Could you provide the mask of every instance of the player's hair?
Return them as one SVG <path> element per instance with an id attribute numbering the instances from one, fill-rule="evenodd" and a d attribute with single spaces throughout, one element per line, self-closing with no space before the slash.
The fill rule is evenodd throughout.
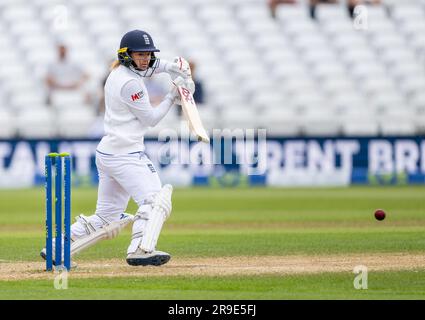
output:
<path id="1" fill-rule="evenodd" d="M 116 60 L 111 64 L 110 69 L 111 71 L 118 67 L 120 65 L 120 61 L 118 60 Z"/>

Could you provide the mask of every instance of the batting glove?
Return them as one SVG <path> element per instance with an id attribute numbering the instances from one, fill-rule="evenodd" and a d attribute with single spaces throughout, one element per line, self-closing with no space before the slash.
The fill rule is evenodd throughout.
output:
<path id="1" fill-rule="evenodd" d="M 191 77 L 191 72 L 189 64 L 184 58 L 180 57 L 175 57 L 172 62 L 167 63 L 165 70 L 168 74 L 169 73 L 173 81 L 179 76 L 183 78 L 184 79 L 190 79 Z"/>
<path id="2" fill-rule="evenodd" d="M 177 88 L 178 86 L 182 86 L 185 87 L 185 84 L 186 82 L 182 77 L 178 76 L 173 82 L 173 86 L 169 93 L 168 93 L 166 97 L 172 101 L 175 104 L 181 105 L 181 100 L 180 95 Z"/>

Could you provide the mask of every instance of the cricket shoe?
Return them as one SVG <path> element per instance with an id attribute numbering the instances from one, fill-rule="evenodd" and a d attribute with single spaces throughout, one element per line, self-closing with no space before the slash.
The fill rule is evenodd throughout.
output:
<path id="1" fill-rule="evenodd" d="M 55 256 L 56 252 L 55 250 L 56 240 L 55 238 L 53 242 L 52 240 L 52 255 L 53 265 L 55 262 Z M 45 247 L 40 251 L 40 255 L 45 261 L 47 256 L 46 251 L 46 247 Z M 64 239 L 63 235 L 61 240 L 62 244 L 62 250 L 61 254 L 62 254 L 61 258 L 62 262 L 64 258 Z"/>
<path id="2" fill-rule="evenodd" d="M 40 255 L 45 261 L 46 259 L 46 250 L 47 249 L 43 248 L 40 253 Z M 77 268 L 78 265 L 73 261 L 71 259 L 71 269 L 73 269 Z M 53 259 L 53 266 L 57 267 L 57 265 L 54 258 Z M 61 265 L 63 265 L 63 261 L 62 260 Z"/>
<path id="3" fill-rule="evenodd" d="M 54 267 L 59 266 L 56 264 L 55 253 L 55 241 L 53 241 L 52 244 L 52 263 Z M 43 248 L 40 252 L 40 257 L 41 255 L 42 259 L 46 260 L 47 255 L 46 252 L 46 248 Z M 64 239 L 62 235 L 62 251 L 61 264 L 58 265 L 63 265 L 64 261 L 64 250 L 63 252 L 64 244 Z M 71 269 L 73 269 L 77 267 L 77 264 L 75 263 L 71 260 Z M 71 241 L 72 243 L 72 238 Z"/>
<path id="4" fill-rule="evenodd" d="M 168 253 L 160 251 L 147 252 L 139 248 L 138 248 L 136 252 L 128 254 L 126 260 L 129 265 L 136 266 L 146 266 L 150 265 L 157 266 L 163 265 L 169 261 L 171 257 Z"/>

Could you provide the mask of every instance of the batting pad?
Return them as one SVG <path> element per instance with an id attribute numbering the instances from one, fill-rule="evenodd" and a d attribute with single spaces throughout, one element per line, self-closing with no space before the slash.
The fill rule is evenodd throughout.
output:
<path id="1" fill-rule="evenodd" d="M 71 256 L 78 253 L 102 240 L 107 239 L 112 239 L 116 237 L 119 233 L 128 223 L 132 222 L 134 217 L 129 214 L 123 214 L 121 220 L 111 222 L 96 230 L 90 230 L 90 233 L 88 235 L 75 239 L 71 244 Z"/>
<path id="2" fill-rule="evenodd" d="M 147 252 L 151 252 L 155 250 L 158 239 L 164 222 L 167 220 L 171 213 L 172 208 L 171 197 L 173 189 L 171 185 L 167 184 L 161 190 L 156 196 L 153 204 L 153 208 L 149 216 L 149 220 L 147 222 L 144 236 L 143 237 L 140 246 L 141 249 Z"/>
<path id="3" fill-rule="evenodd" d="M 127 250 L 127 254 L 131 254 L 136 252 L 140 245 L 142 240 L 142 238 L 145 232 L 147 222 L 149 219 L 150 213 L 152 209 L 152 204 L 145 204 L 140 207 L 134 219 L 132 231 L 132 239 L 130 244 Z"/>

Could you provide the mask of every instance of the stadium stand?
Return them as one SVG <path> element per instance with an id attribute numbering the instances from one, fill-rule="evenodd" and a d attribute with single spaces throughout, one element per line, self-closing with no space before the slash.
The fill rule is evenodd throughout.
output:
<path id="1" fill-rule="evenodd" d="M 84 137 L 95 120 L 95 107 L 86 105 L 77 95 L 58 94 L 54 99 L 53 107 L 46 107 L 46 89 L 44 81 L 47 66 L 57 58 L 55 48 L 58 42 L 64 43 L 69 47 L 71 59 L 79 64 L 90 76 L 88 89 L 97 90 L 117 49 L 121 36 L 128 30 L 139 28 L 151 33 L 157 46 L 161 49 L 160 57 L 169 60 L 178 54 L 196 62 L 198 76 L 205 86 L 206 102 L 200 111 L 207 128 L 267 128 L 272 135 L 407 135 L 424 133 L 425 125 L 425 0 L 395 1 L 383 0 L 382 5 L 366 6 L 366 17 L 360 26 L 350 16 L 343 0 L 336 4 L 317 4 L 314 20 L 310 15 L 307 1 L 300 0 L 295 4 L 282 4 L 277 7 L 275 19 L 271 16 L 266 0 L 157 0 L 153 1 L 83 0 L 38 0 L 34 1 L 12 0 L 0 0 L 0 60 L 4 63 L 0 69 L 0 138 L 21 137 Z M 155 136 L 163 127 L 179 128 L 180 120 L 174 113 L 167 116 L 162 125 L 148 133 Z"/>

